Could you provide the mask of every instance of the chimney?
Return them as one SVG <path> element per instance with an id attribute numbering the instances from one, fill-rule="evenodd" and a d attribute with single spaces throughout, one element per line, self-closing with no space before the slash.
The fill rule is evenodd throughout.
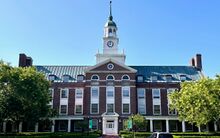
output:
<path id="1" fill-rule="evenodd" d="M 190 66 L 196 67 L 195 66 L 195 59 L 193 57 L 190 61 Z"/>
<path id="2" fill-rule="evenodd" d="M 195 60 L 195 66 L 200 72 L 202 69 L 202 55 L 200 54 L 196 54 L 196 57 L 194 58 Z"/>
<path id="3" fill-rule="evenodd" d="M 25 67 L 32 66 L 33 61 L 31 57 L 27 57 L 24 53 L 20 53 L 22 54 L 19 54 L 19 67 Z"/>

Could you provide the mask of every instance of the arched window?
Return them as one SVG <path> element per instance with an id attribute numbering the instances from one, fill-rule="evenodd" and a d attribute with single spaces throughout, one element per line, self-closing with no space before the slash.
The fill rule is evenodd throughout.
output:
<path id="1" fill-rule="evenodd" d="M 97 75 L 92 75 L 91 80 L 99 80 L 99 76 Z"/>
<path id="2" fill-rule="evenodd" d="M 110 27 L 108 31 L 110 33 L 112 33 L 112 29 Z"/>
<path id="3" fill-rule="evenodd" d="M 122 80 L 130 80 L 130 77 L 127 75 L 123 75 L 122 78 Z"/>
<path id="4" fill-rule="evenodd" d="M 114 76 L 112 75 L 108 75 L 106 78 L 106 80 L 114 80 Z"/>

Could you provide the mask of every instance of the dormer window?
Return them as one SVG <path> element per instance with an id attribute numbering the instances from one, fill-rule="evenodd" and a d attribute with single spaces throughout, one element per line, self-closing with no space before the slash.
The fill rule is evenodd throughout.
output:
<path id="1" fill-rule="evenodd" d="M 68 75 L 63 75 L 63 82 L 68 82 L 70 78 L 70 76 Z"/>
<path id="2" fill-rule="evenodd" d="M 127 75 L 123 75 L 122 78 L 122 80 L 127 81 L 125 80 L 130 80 L 129 76 Z"/>
<path id="3" fill-rule="evenodd" d="M 80 82 L 84 80 L 84 75 L 78 75 L 77 77 L 77 81 Z"/>
<path id="4" fill-rule="evenodd" d="M 158 80 L 158 76 L 151 76 L 151 81 L 157 81 Z"/>
<path id="5" fill-rule="evenodd" d="M 172 75 L 167 75 L 166 74 L 165 79 L 167 82 L 171 82 L 172 80 Z"/>
<path id="6" fill-rule="evenodd" d="M 112 75 L 108 75 L 106 79 L 106 80 L 110 81 L 114 80 L 114 76 Z"/>
<path id="7" fill-rule="evenodd" d="M 91 80 L 95 81 L 99 80 L 99 76 L 97 75 L 93 75 L 91 78 Z"/>
<path id="8" fill-rule="evenodd" d="M 180 75 L 180 81 L 186 81 L 186 75 Z"/>
<path id="9" fill-rule="evenodd" d="M 144 82 L 144 77 L 142 76 L 137 76 L 137 82 Z"/>
<path id="10" fill-rule="evenodd" d="M 50 80 L 48 81 L 54 81 L 56 77 L 55 75 L 49 75 L 48 79 Z"/>

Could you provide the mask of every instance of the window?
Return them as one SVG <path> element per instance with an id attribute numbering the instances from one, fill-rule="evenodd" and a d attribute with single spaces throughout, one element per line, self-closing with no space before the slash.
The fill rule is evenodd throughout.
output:
<path id="1" fill-rule="evenodd" d="M 91 96 L 95 98 L 98 98 L 98 88 L 96 87 L 92 87 L 91 90 Z"/>
<path id="2" fill-rule="evenodd" d="M 144 82 L 144 77 L 142 76 L 137 76 L 137 82 Z"/>
<path id="3" fill-rule="evenodd" d="M 82 75 L 78 75 L 77 77 L 77 81 L 80 82 L 84 80 L 84 76 Z"/>
<path id="4" fill-rule="evenodd" d="M 186 75 L 180 75 L 180 81 L 186 81 Z"/>
<path id="5" fill-rule="evenodd" d="M 172 80 L 172 75 L 167 75 L 166 74 L 165 79 L 167 82 L 171 82 Z"/>
<path id="6" fill-rule="evenodd" d="M 76 89 L 76 93 L 75 97 L 78 98 L 82 98 L 83 97 L 83 93 L 82 89 Z"/>
<path id="7" fill-rule="evenodd" d="M 91 80 L 99 80 L 99 76 L 97 75 L 93 75 L 91 78 Z"/>
<path id="8" fill-rule="evenodd" d="M 113 113 L 114 111 L 114 106 L 113 108 L 114 104 L 112 102 L 111 104 L 107 104 L 107 113 Z"/>
<path id="9" fill-rule="evenodd" d="M 169 96 L 167 96 L 168 106 L 168 114 L 171 115 L 177 115 L 177 113 L 176 109 L 172 110 L 170 109 L 169 104 L 170 106 L 170 101 L 168 97 Z M 177 89 L 171 88 L 169 89 L 167 89 L 167 94 L 168 95 L 176 90 Z"/>
<path id="10" fill-rule="evenodd" d="M 82 114 L 82 105 L 75 105 L 75 114 Z"/>
<path id="11" fill-rule="evenodd" d="M 160 115 L 161 114 L 160 105 L 156 105 L 152 106 L 154 107 L 154 115 Z"/>
<path id="12" fill-rule="evenodd" d="M 158 77 L 159 76 L 151 76 L 151 81 L 157 81 Z"/>
<path id="13" fill-rule="evenodd" d="M 114 76 L 112 75 L 108 75 L 106 79 L 107 80 L 114 80 Z"/>
<path id="14" fill-rule="evenodd" d="M 53 88 L 49 88 L 49 94 L 51 97 L 53 101 L 54 89 Z"/>
<path id="15" fill-rule="evenodd" d="M 123 106 L 123 113 L 125 114 L 129 114 L 130 112 L 129 108 L 130 110 L 130 104 L 128 103 L 124 103 Z"/>
<path id="16" fill-rule="evenodd" d="M 98 128 L 98 120 L 96 119 L 92 119 L 92 130 L 97 130 Z"/>
<path id="17" fill-rule="evenodd" d="M 60 120 L 58 124 L 60 125 L 58 125 L 59 131 L 64 131 L 62 132 L 67 131 L 67 126 L 68 128 L 67 123 L 69 122 L 62 120 Z"/>
<path id="18" fill-rule="evenodd" d="M 122 87 L 123 98 L 127 97 L 128 99 L 130 96 L 130 91 L 129 87 Z"/>
<path id="19" fill-rule="evenodd" d="M 143 88 L 139 88 L 137 89 L 138 99 L 138 113 L 142 114 L 146 114 L 146 108 L 145 93 L 145 89 Z"/>
<path id="20" fill-rule="evenodd" d="M 61 89 L 61 98 L 67 98 L 68 96 L 68 89 Z"/>
<path id="21" fill-rule="evenodd" d="M 68 82 L 70 78 L 70 76 L 68 75 L 63 75 L 63 82 Z"/>
<path id="22" fill-rule="evenodd" d="M 122 78 L 122 80 L 130 80 L 129 76 L 127 75 L 123 75 Z"/>
<path id="23" fill-rule="evenodd" d="M 50 80 L 48 81 L 54 81 L 55 79 L 55 75 L 49 75 L 48 79 Z"/>
<path id="24" fill-rule="evenodd" d="M 67 114 L 67 105 L 61 105 L 60 108 L 60 114 Z"/>
<path id="25" fill-rule="evenodd" d="M 98 112 L 98 103 L 92 103 L 91 106 L 91 113 L 93 114 L 97 114 Z"/>
<path id="26" fill-rule="evenodd" d="M 153 91 L 153 98 L 156 99 L 160 99 L 160 89 L 155 89 L 151 90 Z"/>
<path id="27" fill-rule="evenodd" d="M 105 89 L 107 89 L 106 93 L 107 91 L 107 98 L 112 97 L 113 99 L 114 95 L 114 87 L 108 87 Z"/>

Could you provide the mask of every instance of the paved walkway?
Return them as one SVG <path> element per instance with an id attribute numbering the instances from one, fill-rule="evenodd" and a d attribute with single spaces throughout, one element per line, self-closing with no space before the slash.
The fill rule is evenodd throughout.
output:
<path id="1" fill-rule="evenodd" d="M 119 136 L 111 135 L 104 135 L 101 137 L 98 138 L 121 138 Z"/>

